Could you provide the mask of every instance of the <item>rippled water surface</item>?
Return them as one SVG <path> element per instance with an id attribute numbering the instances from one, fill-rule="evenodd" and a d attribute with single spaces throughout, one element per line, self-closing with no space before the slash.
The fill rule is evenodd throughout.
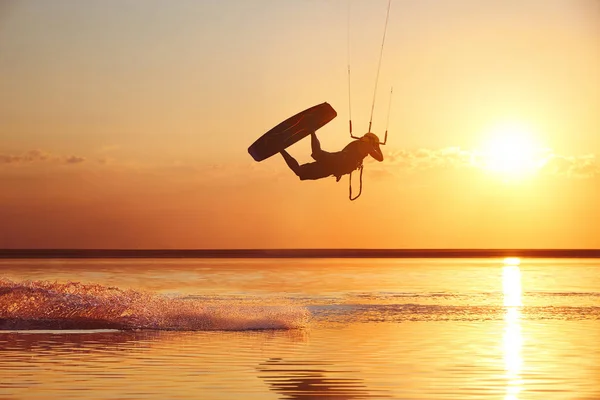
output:
<path id="1" fill-rule="evenodd" d="M 241 399 L 388 399 L 600 399 L 600 262 L 596 260 L 435 260 L 317 259 L 247 260 L 0 260 L 0 399 Z"/>

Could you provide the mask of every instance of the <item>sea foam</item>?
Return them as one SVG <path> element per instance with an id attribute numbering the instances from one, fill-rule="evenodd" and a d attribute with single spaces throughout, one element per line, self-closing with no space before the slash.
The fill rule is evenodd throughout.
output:
<path id="1" fill-rule="evenodd" d="M 169 297 L 155 293 L 100 285 L 75 282 L 28 281 L 16 282 L 6 279 L 0 279 L 0 330 L 65 329 L 115 329 L 130 330 L 143 329 L 166 330 L 235 330 L 290 329 L 302 328 L 307 325 L 310 314 L 305 307 L 290 305 L 248 305 L 224 302 L 207 304 L 204 300 L 195 298 Z"/>

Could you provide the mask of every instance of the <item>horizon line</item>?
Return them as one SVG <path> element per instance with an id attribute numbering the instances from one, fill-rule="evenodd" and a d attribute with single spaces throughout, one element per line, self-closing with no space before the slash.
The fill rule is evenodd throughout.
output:
<path id="1" fill-rule="evenodd" d="M 500 257 L 545 258 L 600 258 L 600 249 L 580 249 L 566 248 L 560 249 L 538 248 L 491 248 L 487 249 L 479 248 L 472 249 L 464 248 L 345 248 L 272 248 L 252 249 L 248 248 L 226 249 L 149 249 L 67 248 L 15 248 L 11 249 L 0 249 L 0 259 L 80 258 L 495 258 Z"/>

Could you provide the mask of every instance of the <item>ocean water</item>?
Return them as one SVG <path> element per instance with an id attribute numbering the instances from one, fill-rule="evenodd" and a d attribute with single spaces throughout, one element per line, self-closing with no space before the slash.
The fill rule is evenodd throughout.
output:
<path id="1" fill-rule="evenodd" d="M 197 259 L 90 259 L 86 260 L 0 260 L 0 399 L 505 399 L 600 399 L 600 260 L 556 259 Z"/>

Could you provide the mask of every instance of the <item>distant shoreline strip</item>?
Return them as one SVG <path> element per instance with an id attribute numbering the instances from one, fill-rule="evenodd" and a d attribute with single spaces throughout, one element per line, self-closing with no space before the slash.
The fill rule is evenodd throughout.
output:
<path id="1" fill-rule="evenodd" d="M 511 257 L 534 258 L 600 258 L 600 249 L 184 249 L 178 250 L 162 249 L 17 249 L 0 249 L 0 259 L 51 259 L 138 258 L 496 258 Z"/>

